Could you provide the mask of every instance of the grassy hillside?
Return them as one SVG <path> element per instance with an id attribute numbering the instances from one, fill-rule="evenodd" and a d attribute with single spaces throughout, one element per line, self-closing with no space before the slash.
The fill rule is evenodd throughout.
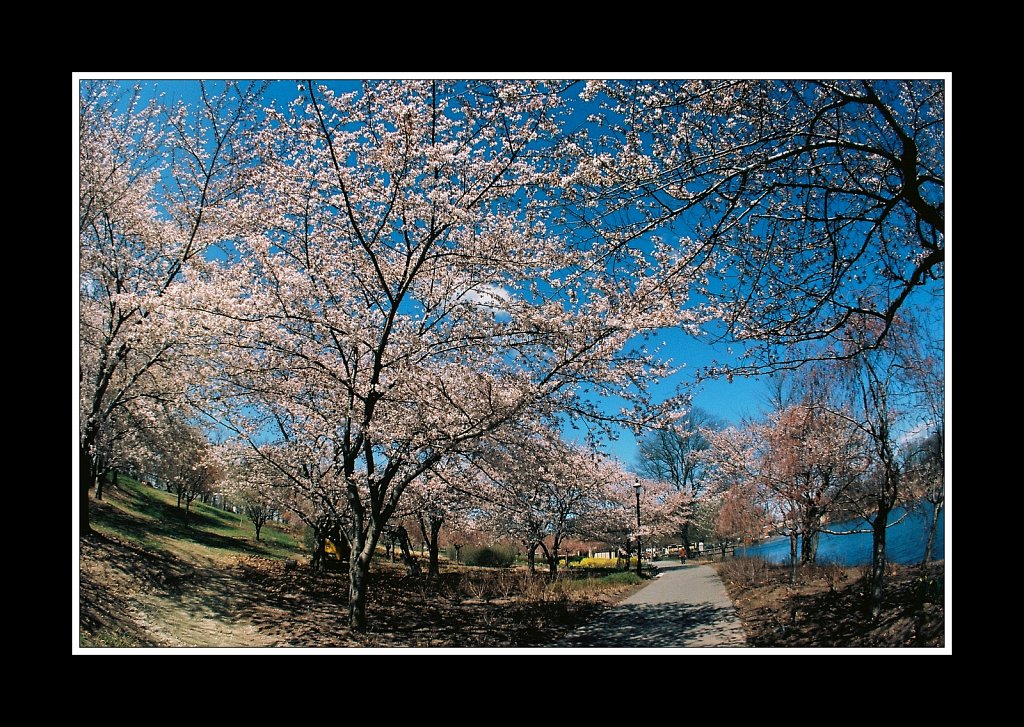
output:
<path id="1" fill-rule="evenodd" d="M 183 523 L 184 510 L 176 509 L 176 495 L 140 483 L 122 475 L 116 488 L 106 487 L 103 501 L 92 500 L 92 525 L 96 531 L 119 538 L 147 550 L 168 552 L 188 562 L 221 562 L 242 555 L 254 555 L 276 559 L 294 557 L 301 548 L 300 539 L 283 526 L 267 522 L 261 533 L 261 542 L 255 542 L 253 526 L 244 515 L 229 512 L 197 502 L 193 503 L 188 527 Z"/>
<path id="2" fill-rule="evenodd" d="M 109 489 L 102 502 L 92 501 L 95 534 L 79 540 L 78 627 L 72 638 L 82 647 L 149 647 L 258 648 L 282 646 L 325 647 L 370 646 L 531 646 L 550 643 L 637 587 L 632 573 L 552 583 L 545 577 L 530 578 L 523 569 L 494 569 L 444 565 L 439 580 L 409 578 L 403 566 L 378 557 L 373 568 L 374 587 L 368 600 L 373 626 L 368 633 L 353 633 L 345 626 L 349 578 L 342 572 L 312 573 L 307 567 L 289 568 L 280 559 L 301 553 L 295 538 L 283 528 L 269 524 L 262 530 L 266 542 L 256 543 L 248 520 L 201 504 L 194 508 L 193 526 L 186 528 L 172 495 L 123 477 L 116 488 Z"/>

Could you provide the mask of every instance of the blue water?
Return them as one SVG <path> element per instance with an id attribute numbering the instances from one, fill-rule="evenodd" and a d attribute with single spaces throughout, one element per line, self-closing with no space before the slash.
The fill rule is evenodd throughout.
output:
<path id="1" fill-rule="evenodd" d="M 888 529 L 886 540 L 888 560 L 906 565 L 919 563 L 924 556 L 932 506 L 926 503 L 922 508 L 909 514 L 902 522 Z M 824 533 L 820 535 L 817 558 L 820 563 L 830 562 L 850 566 L 866 565 L 871 563 L 872 534 L 868 532 L 848 535 L 832 535 Z M 788 563 L 790 555 L 788 537 L 780 536 L 748 548 L 737 548 L 737 556 L 761 557 L 773 563 Z M 944 517 L 940 517 L 934 546 L 933 559 L 944 559 Z M 828 525 L 831 530 L 870 529 L 869 525 L 862 519 Z M 890 522 L 897 520 L 903 513 L 903 509 L 896 509 L 890 516 Z"/>

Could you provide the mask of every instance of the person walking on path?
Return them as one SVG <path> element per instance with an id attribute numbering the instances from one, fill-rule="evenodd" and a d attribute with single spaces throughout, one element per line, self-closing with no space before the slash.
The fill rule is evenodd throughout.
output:
<path id="1" fill-rule="evenodd" d="M 552 646 L 559 647 L 624 647 L 628 648 L 738 646 L 746 645 L 746 635 L 721 580 L 714 569 L 706 565 L 683 566 L 674 562 L 655 562 L 659 577 L 618 605 L 600 615 L 596 620 L 577 629 Z"/>

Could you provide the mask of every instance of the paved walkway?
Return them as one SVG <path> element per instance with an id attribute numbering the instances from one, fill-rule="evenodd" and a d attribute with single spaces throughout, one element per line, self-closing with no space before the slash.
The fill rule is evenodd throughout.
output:
<path id="1" fill-rule="evenodd" d="M 722 583 L 714 569 L 709 566 L 666 561 L 654 563 L 660 574 L 651 583 L 602 615 L 594 621 L 577 629 L 553 646 L 562 647 L 627 647 L 631 648 L 672 647 L 745 646 L 745 632 Z"/>

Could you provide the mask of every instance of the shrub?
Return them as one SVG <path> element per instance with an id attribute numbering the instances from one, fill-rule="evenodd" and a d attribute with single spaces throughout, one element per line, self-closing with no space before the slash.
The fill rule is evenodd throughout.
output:
<path id="1" fill-rule="evenodd" d="M 771 579 L 774 568 L 764 559 L 756 557 L 739 557 L 723 561 L 718 566 L 718 573 L 723 580 L 741 585 L 749 586 L 767 584 Z"/>
<path id="2" fill-rule="evenodd" d="M 462 562 L 471 566 L 504 568 L 512 565 L 515 561 L 516 553 L 514 548 L 509 546 L 491 545 L 480 547 L 467 547 L 462 550 Z"/>

